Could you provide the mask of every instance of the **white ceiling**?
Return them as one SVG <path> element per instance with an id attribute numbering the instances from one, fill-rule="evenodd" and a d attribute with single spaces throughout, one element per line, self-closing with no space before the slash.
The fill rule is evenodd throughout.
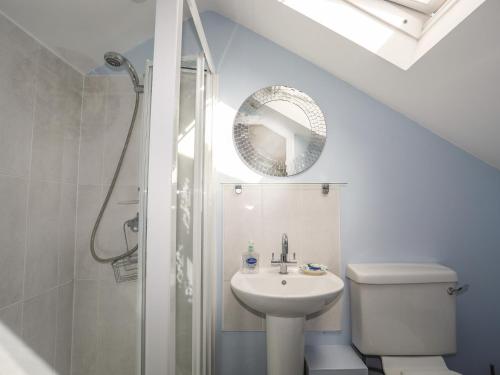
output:
<path id="1" fill-rule="evenodd" d="M 153 36 L 154 30 L 155 0 L 44 0 L 40 1 L 26 0 L 0 0 L 0 10 L 17 24 L 58 55 L 64 59 L 82 73 L 86 73 L 94 68 L 103 64 L 103 55 L 105 51 L 112 50 L 119 52 L 127 51 Z"/>
<path id="2" fill-rule="evenodd" d="M 276 0 L 196 0 L 201 10 L 213 10 L 243 25 L 319 66 L 417 122 L 437 134 L 500 170 L 500 39 L 500 0 L 488 0 L 420 60 L 406 72 L 326 28 L 303 16 Z M 154 0 L 0 0 L 0 10 L 46 45 L 84 73 L 102 64 L 102 53 L 108 50 L 127 51 L 154 35 Z"/>
<path id="3" fill-rule="evenodd" d="M 496 168 L 500 168 L 500 0 L 488 0 L 434 47 L 420 60 L 408 70 L 404 71 L 326 28 L 303 16 L 276 0 L 197 0 L 201 10 L 213 10 L 241 24 L 310 61 L 361 90 Z"/>

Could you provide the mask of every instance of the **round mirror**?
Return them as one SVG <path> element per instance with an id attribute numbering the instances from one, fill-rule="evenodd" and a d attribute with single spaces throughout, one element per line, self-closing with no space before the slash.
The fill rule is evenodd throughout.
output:
<path id="1" fill-rule="evenodd" d="M 239 109 L 233 125 L 233 137 L 236 148 L 240 156 L 249 167 L 259 173 L 271 176 L 288 176 L 300 173 L 312 166 L 320 156 L 326 140 L 326 125 L 322 111 L 310 97 L 301 91 L 283 86 L 271 86 L 258 91 L 246 99 Z"/>

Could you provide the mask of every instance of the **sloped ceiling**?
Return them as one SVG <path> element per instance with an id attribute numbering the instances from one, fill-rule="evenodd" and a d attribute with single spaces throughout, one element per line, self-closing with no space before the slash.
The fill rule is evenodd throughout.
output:
<path id="1" fill-rule="evenodd" d="M 308 60 L 410 118 L 445 139 L 500 170 L 500 0 L 488 0 L 406 72 L 402 70 L 331 31 L 293 11 L 276 0 L 198 0 L 199 9 L 216 11 Z"/>
<path id="2" fill-rule="evenodd" d="M 84 74 L 103 64 L 103 52 L 111 50 L 122 53 L 129 50 L 153 36 L 154 30 L 155 0 L 45 0 L 41 1 L 25 0 L 0 0 L 0 11 L 41 42 L 77 69 Z"/>
<path id="3" fill-rule="evenodd" d="M 500 0 L 488 0 L 406 72 L 294 11 L 277 0 L 197 0 L 200 11 L 211 10 L 221 14 L 286 48 L 342 79 L 496 168 L 500 168 Z M 1 11 L 84 73 L 102 64 L 102 53 L 107 50 L 127 51 L 153 36 L 155 0 L 46 0 L 42 1 L 22 0 L 0 0 Z"/>

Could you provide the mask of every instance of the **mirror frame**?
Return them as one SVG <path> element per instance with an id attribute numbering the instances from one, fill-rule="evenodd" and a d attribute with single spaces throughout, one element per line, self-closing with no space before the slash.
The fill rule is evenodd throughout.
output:
<path id="1" fill-rule="evenodd" d="M 233 140 L 237 153 L 247 166 L 256 172 L 268 176 L 285 177 L 301 173 L 310 168 L 319 158 L 326 142 L 327 132 L 325 119 L 322 111 L 312 98 L 299 90 L 289 87 L 276 85 L 267 87 L 259 90 L 248 97 L 239 108 L 233 124 Z M 295 156 L 291 166 L 287 166 L 285 162 L 276 160 L 261 152 L 252 144 L 249 129 L 249 118 L 252 118 L 261 107 L 272 101 L 285 101 L 297 106 L 305 113 L 311 128 L 311 135 L 305 152 Z"/>

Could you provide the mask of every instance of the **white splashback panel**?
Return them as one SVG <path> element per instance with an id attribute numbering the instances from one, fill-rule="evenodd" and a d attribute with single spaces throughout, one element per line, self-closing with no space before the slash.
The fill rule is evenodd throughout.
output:
<path id="1" fill-rule="evenodd" d="M 230 282 L 232 275 L 240 269 L 242 252 L 246 251 L 248 241 L 254 241 L 256 250 L 260 255 L 260 267 L 269 267 L 273 251 L 277 260 L 281 251 L 281 239 L 283 233 L 287 233 L 289 241 L 289 254 L 291 258 L 295 252 L 299 264 L 311 262 L 326 264 L 331 272 L 340 276 L 340 213 L 338 188 L 331 184 L 329 194 L 323 194 L 321 184 L 243 184 L 241 194 L 235 194 L 234 184 L 226 184 L 222 186 L 223 194 L 223 331 L 260 331 L 265 329 L 264 316 L 251 311 L 240 303 L 231 291 Z M 331 307 L 318 316 L 309 318 L 306 323 L 306 330 L 324 331 L 341 330 L 341 313 L 343 301 Z"/>

